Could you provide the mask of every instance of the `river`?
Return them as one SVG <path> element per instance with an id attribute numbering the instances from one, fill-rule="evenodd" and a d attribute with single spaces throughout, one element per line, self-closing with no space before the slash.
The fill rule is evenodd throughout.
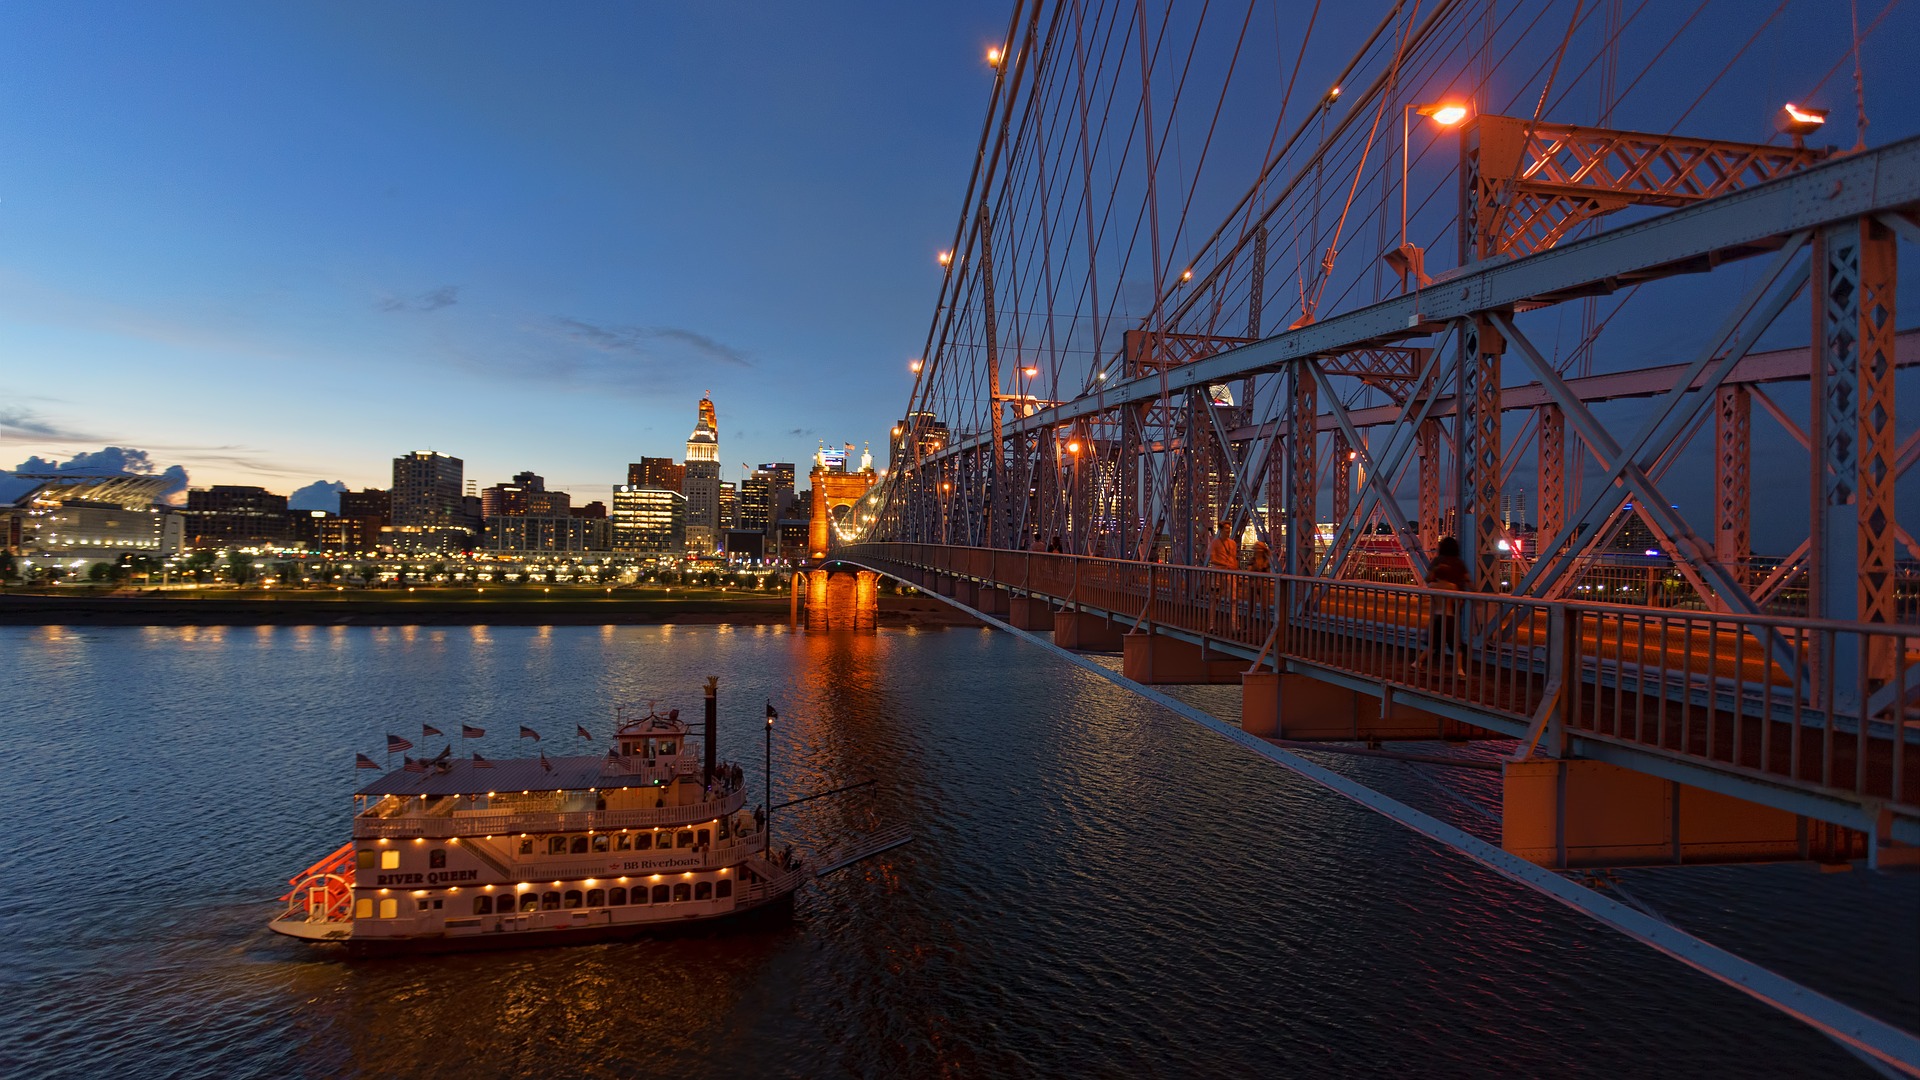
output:
<path id="1" fill-rule="evenodd" d="M 0 1068 L 5 1076 L 1203 1076 L 1728 1076 L 1871 1075 L 1821 1036 L 1015 638 L 975 628 L 808 635 L 774 626 L 130 628 L 0 627 L 0 745 L 11 772 L 0 798 L 11 839 L 0 856 L 0 989 L 8 1005 Z M 347 960 L 265 930 L 287 878 L 347 838 L 358 751 L 380 758 L 390 731 L 420 743 L 420 725 L 486 727 L 489 736 L 454 748 L 525 757 L 519 725 L 540 730 L 547 754 L 603 750 L 616 701 L 698 711 L 701 681 L 720 676 L 722 756 L 741 761 L 759 791 L 764 701 L 781 709 L 773 740 L 774 801 L 872 777 L 876 786 L 776 814 L 775 834 L 810 848 L 879 823 L 909 822 L 915 843 L 809 885 L 790 921 L 666 940 L 398 960 Z M 1696 931 L 1909 1026 L 1920 1020 L 1920 879 L 1780 866 L 1623 874 L 1637 898 Z M 1336 767 L 1486 829 L 1486 774 L 1343 758 Z M 1219 691 L 1198 689 L 1193 700 L 1226 709 Z"/>

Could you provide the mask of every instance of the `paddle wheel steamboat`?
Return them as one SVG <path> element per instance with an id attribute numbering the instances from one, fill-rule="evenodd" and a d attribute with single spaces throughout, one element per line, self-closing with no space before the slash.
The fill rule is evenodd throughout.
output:
<path id="1" fill-rule="evenodd" d="M 295 877 L 271 930 L 310 942 L 343 944 L 353 951 L 449 950 L 587 942 L 724 919 L 789 905 L 804 870 L 793 854 L 770 849 L 765 808 L 747 809 L 740 767 L 716 760 L 714 683 L 708 683 L 704 732 L 696 735 L 674 710 L 667 715 L 616 713 L 615 745 L 603 756 L 465 761 L 442 757 L 386 773 L 357 792 L 352 840 Z"/>

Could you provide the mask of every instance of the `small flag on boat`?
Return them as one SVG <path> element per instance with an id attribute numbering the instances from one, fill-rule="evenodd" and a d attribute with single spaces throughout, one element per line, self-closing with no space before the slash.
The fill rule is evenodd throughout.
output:
<path id="1" fill-rule="evenodd" d="M 520 728 L 520 738 L 531 738 L 538 742 L 541 737 L 538 733 L 529 727 L 522 725 Z"/>
<path id="2" fill-rule="evenodd" d="M 427 763 L 422 760 L 417 760 L 407 756 L 404 760 L 404 771 L 412 773 L 424 773 L 427 769 Z"/>
<path id="3" fill-rule="evenodd" d="M 545 771 L 552 771 L 552 767 L 550 762 L 545 756 L 542 751 L 539 755 L 539 760 L 542 767 Z"/>
<path id="4" fill-rule="evenodd" d="M 414 744 L 399 736 L 390 734 L 388 738 L 387 749 L 388 754 L 410 750 Z"/>
<path id="5" fill-rule="evenodd" d="M 441 736 L 443 733 L 438 729 L 430 725 L 423 723 L 422 726 L 423 738 L 429 738 Z"/>
<path id="6" fill-rule="evenodd" d="M 477 750 L 473 755 L 473 768 L 495 768 L 494 763 L 484 758 Z"/>
<path id="7" fill-rule="evenodd" d="M 766 718 L 770 721 L 778 718 L 778 712 L 769 700 L 766 707 Z"/>
<path id="8" fill-rule="evenodd" d="M 365 754 L 360 753 L 356 753 L 356 760 L 355 765 L 356 769 L 372 769 L 377 770 L 381 769 L 380 764 L 376 762 Z"/>
<path id="9" fill-rule="evenodd" d="M 576 725 L 576 729 L 579 736 L 585 739 L 592 740 L 593 736 L 581 725 Z"/>
<path id="10" fill-rule="evenodd" d="M 485 729 L 469 725 L 461 724 L 462 729 L 461 733 L 463 738 L 480 738 L 485 736 Z"/>

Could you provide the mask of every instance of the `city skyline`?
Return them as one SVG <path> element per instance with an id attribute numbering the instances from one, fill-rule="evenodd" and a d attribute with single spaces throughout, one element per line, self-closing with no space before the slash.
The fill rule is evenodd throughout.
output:
<path id="1" fill-rule="evenodd" d="M 19 106 L 0 119 L 0 136 L 18 151 L 1 171 L 0 348 L 9 358 L 0 415 L 0 467 L 118 447 L 145 452 L 158 468 L 183 467 L 196 487 L 238 483 L 291 492 L 317 481 L 381 485 L 392 453 L 414 448 L 457 454 L 489 482 L 533 466 L 560 489 L 611 490 L 626 463 L 684 441 L 686 405 L 710 388 L 725 396 L 727 462 L 801 459 L 820 441 L 880 441 L 906 393 L 960 173 L 991 77 L 980 52 L 1006 29 L 1001 5 L 906 12 L 879 5 L 843 19 L 769 10 L 743 21 L 719 12 L 581 7 L 560 13 L 511 8 L 260 8 L 212 3 L 160 11 L 13 8 L 0 83 Z M 859 65 L 821 64 L 821 56 L 886 40 Z"/>

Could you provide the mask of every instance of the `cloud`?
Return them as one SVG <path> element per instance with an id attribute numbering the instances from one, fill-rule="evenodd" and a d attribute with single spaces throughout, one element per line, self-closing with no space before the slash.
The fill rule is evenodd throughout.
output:
<path id="1" fill-rule="evenodd" d="M 0 438 L 20 437 L 70 442 L 97 442 L 99 438 L 62 428 L 32 410 L 20 407 L 0 407 Z"/>
<path id="2" fill-rule="evenodd" d="M 694 358 L 745 368 L 753 365 L 742 352 L 707 335 L 683 328 L 666 326 L 602 326 L 571 317 L 558 316 L 553 321 L 556 332 L 563 338 L 603 352 L 628 354 L 652 362 L 673 362 L 675 354 L 692 353 Z"/>
<path id="3" fill-rule="evenodd" d="M 96 475 L 128 474 L 161 476 L 169 482 L 161 493 L 164 499 L 184 491 L 188 484 L 188 473 L 182 466 L 174 465 L 161 469 L 147 451 L 129 447 L 107 446 L 98 451 L 82 452 L 63 462 L 57 458 L 49 459 L 33 455 L 14 468 L 15 473 L 66 473 Z M 15 497 L 19 491 L 13 491 L 3 497 Z M 18 484 L 8 486 L 18 488 Z"/>
<path id="4" fill-rule="evenodd" d="M 460 285 L 448 285 L 411 297 L 385 295 L 376 300 L 375 305 L 378 310 L 389 312 L 416 311 L 425 312 L 434 311 L 457 304 Z"/>
<path id="5" fill-rule="evenodd" d="M 289 508 L 293 510 L 317 510 L 337 514 L 339 510 L 339 494 L 349 488 L 347 484 L 337 481 L 317 481 L 294 491 L 289 498 Z"/>

